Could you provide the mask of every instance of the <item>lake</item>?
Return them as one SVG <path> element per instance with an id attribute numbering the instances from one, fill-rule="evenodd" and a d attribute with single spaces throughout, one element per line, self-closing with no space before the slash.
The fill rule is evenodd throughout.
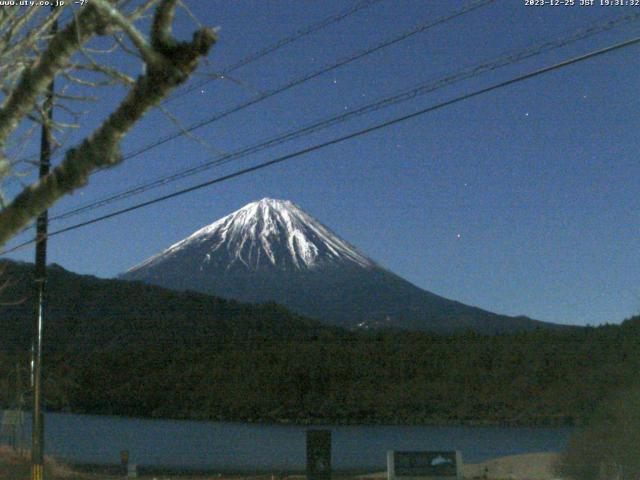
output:
<path id="1" fill-rule="evenodd" d="M 304 469 L 306 459 L 305 438 L 306 426 L 259 425 L 238 423 L 138 419 L 119 417 L 49 413 L 45 417 L 45 448 L 47 453 L 63 459 L 85 463 L 114 464 L 120 462 L 120 450 L 130 450 L 130 462 L 140 465 L 198 469 L 281 470 Z M 566 444 L 573 430 L 568 428 L 469 427 L 398 426 L 321 426 L 332 431 L 332 449 L 334 469 L 385 469 L 387 450 L 437 450 L 456 449 L 462 452 L 463 460 L 470 463 L 506 455 L 543 451 L 561 451 Z M 26 442 L 30 445 L 30 437 L 25 434 Z M 31 421 L 27 418 L 27 430 Z"/>

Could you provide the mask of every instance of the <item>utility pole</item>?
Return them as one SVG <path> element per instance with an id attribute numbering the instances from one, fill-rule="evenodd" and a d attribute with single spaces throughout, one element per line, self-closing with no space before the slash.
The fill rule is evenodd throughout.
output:
<path id="1" fill-rule="evenodd" d="M 42 352 L 46 283 L 46 262 L 47 246 L 48 212 L 46 210 L 38 216 L 36 226 L 36 238 L 35 269 L 34 276 L 37 299 L 36 315 L 34 325 L 34 337 L 32 347 L 33 412 L 32 419 L 31 480 L 44 480 L 44 421 L 42 409 Z M 43 106 L 44 116 L 41 133 L 40 159 L 39 178 L 45 177 L 49 172 L 51 156 L 52 142 L 51 121 L 53 117 L 54 89 L 54 81 L 52 80 L 47 89 Z M 57 31 L 57 21 L 52 24 L 51 32 L 53 36 Z M 52 12 L 56 9 L 52 5 Z"/>

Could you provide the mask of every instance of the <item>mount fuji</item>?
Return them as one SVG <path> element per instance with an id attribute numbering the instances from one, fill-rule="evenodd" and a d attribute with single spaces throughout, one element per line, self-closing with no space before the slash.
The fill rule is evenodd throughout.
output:
<path id="1" fill-rule="evenodd" d="M 553 325 L 521 317 L 510 317 L 496 314 L 451 300 L 423 290 L 377 264 L 290 201 L 265 199 L 250 204 L 207 226 L 122 274 L 121 279 L 141 281 L 177 290 L 192 290 L 247 302 L 275 301 L 301 314 L 335 325 L 351 328 L 374 328 L 385 327 L 446 333 L 469 330 L 485 333 L 495 333 L 524 330 Z"/>

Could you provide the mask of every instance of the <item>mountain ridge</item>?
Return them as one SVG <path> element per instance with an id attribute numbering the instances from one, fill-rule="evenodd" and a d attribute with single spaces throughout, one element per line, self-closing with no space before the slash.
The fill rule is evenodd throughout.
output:
<path id="1" fill-rule="evenodd" d="M 196 231 L 189 236 L 128 270 L 125 275 L 148 267 L 158 260 L 177 253 L 182 249 L 197 247 L 198 242 L 214 241 L 208 248 L 214 253 L 225 244 L 231 257 L 227 270 L 237 261 L 249 268 L 259 269 L 266 262 L 276 267 L 315 268 L 319 263 L 342 259 L 346 259 L 364 267 L 374 266 L 375 262 L 363 255 L 316 220 L 290 201 L 264 198 L 262 200 L 248 204 L 236 211 Z M 285 244 L 289 252 L 273 252 L 271 237 L 286 236 Z M 205 262 L 212 257 L 208 253 L 204 258 Z M 276 258 L 276 253 L 280 253 L 280 258 Z"/>
<path id="2" fill-rule="evenodd" d="M 120 279 L 137 280 L 177 290 L 192 290 L 247 302 L 273 301 L 289 308 L 299 314 L 331 324 L 348 328 L 374 328 L 382 325 L 393 328 L 450 333 L 469 329 L 484 333 L 497 333 L 555 326 L 521 316 L 513 317 L 497 314 L 440 296 L 420 288 L 375 262 L 292 202 L 267 198 L 249 204 L 201 229 L 122 274 Z"/>

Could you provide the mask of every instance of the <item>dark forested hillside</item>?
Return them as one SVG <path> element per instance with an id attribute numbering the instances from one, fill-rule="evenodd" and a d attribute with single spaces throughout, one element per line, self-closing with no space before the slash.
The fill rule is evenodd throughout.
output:
<path id="1" fill-rule="evenodd" d="M 621 325 L 556 331 L 544 330 L 488 337 L 472 333 L 445 336 L 400 332 L 355 333 L 326 327 L 296 316 L 275 305 L 251 306 L 191 293 L 177 293 L 146 285 L 74 275 L 59 268 L 52 268 L 50 287 L 50 311 L 45 341 L 46 396 L 49 408 L 85 412 L 160 417 L 226 419 L 251 421 L 437 423 L 571 424 L 582 421 L 611 390 L 634 383 L 640 366 L 640 319 L 630 320 Z M 16 361 L 21 367 L 23 385 L 26 381 L 26 364 L 31 303 L 1 307 L 3 331 L 0 347 L 0 403 L 9 406 L 15 399 Z M 25 265 L 8 264 L 5 275 L 14 280 L 13 286 L 3 292 L 6 301 L 27 296 Z"/>
<path id="2" fill-rule="evenodd" d="M 45 326 L 46 348 L 52 352 L 92 353 L 98 350 L 130 348 L 161 348 L 186 346 L 192 348 L 217 342 L 265 338 L 299 339 L 322 334 L 330 335 L 341 330 L 323 327 L 319 323 L 294 314 L 276 304 L 250 305 L 192 292 L 177 292 L 136 282 L 101 279 L 72 273 L 54 265 L 49 268 L 47 288 L 47 322 Z M 8 285 L 0 294 L 0 316 L 2 323 L 2 349 L 7 350 L 22 350 L 30 345 L 29 334 L 35 306 L 31 280 L 33 265 L 24 263 L 2 262 L 0 266 Z"/>

